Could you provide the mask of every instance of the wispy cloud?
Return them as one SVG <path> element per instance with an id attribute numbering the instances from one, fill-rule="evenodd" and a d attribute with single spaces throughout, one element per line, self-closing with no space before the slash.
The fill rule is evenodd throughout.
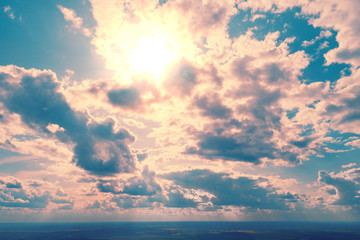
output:
<path id="1" fill-rule="evenodd" d="M 63 15 L 65 20 L 71 23 L 71 27 L 78 30 L 83 34 L 88 37 L 92 36 L 90 35 L 92 34 L 90 29 L 83 26 L 83 20 L 82 18 L 77 16 L 75 11 L 72 9 L 67 8 L 60 5 L 57 5 L 57 6 Z"/>

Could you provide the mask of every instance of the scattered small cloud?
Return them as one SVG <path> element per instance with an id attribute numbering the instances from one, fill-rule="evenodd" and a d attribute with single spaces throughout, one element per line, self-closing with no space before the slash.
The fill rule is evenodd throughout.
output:
<path id="1" fill-rule="evenodd" d="M 350 164 L 342 165 L 342 168 L 351 168 L 356 166 L 358 164 L 354 163 L 348 163 Z"/>
<path id="2" fill-rule="evenodd" d="M 9 6 L 5 6 L 3 9 L 4 13 L 6 13 L 10 19 L 14 20 L 15 18 L 15 14 L 12 8 L 8 5 Z"/>
<path id="3" fill-rule="evenodd" d="M 82 18 L 77 16 L 75 10 L 64 7 L 60 5 L 57 5 L 57 6 L 63 15 L 65 20 L 71 23 L 71 27 L 78 30 L 84 35 L 88 37 L 92 36 L 90 35 L 92 34 L 90 29 L 83 26 L 83 20 Z"/>

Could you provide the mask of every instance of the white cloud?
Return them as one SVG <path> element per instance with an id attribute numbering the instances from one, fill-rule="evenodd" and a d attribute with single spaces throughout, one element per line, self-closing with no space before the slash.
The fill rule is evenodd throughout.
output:
<path id="1" fill-rule="evenodd" d="M 357 165 L 356 163 L 350 163 L 346 165 L 342 165 L 342 168 L 351 168 Z"/>
<path id="2" fill-rule="evenodd" d="M 50 124 L 46 127 L 47 129 L 48 130 L 53 133 L 56 133 L 58 131 L 65 131 L 65 129 L 56 124 Z"/>
<path id="3" fill-rule="evenodd" d="M 335 62 L 342 62 L 349 63 L 356 67 L 360 65 L 360 43 L 358 40 L 360 37 L 359 18 L 360 14 L 360 2 L 357 0 L 345 0 L 340 2 L 336 0 L 325 1 L 319 0 L 310 1 L 302 6 L 302 13 L 317 16 L 312 19 L 311 22 L 315 27 L 331 28 L 339 32 L 337 33 L 336 39 L 340 46 L 328 52 L 325 56 L 328 64 Z"/>
<path id="4" fill-rule="evenodd" d="M 64 16 L 64 19 L 72 24 L 71 26 L 72 28 L 80 30 L 85 36 L 90 37 L 91 35 L 91 30 L 87 28 L 83 27 L 83 20 L 82 18 L 77 16 L 75 11 L 72 9 L 66 8 L 60 5 L 57 5 L 57 6 Z"/>
<path id="5" fill-rule="evenodd" d="M 6 13 L 8 16 L 8 17 L 12 19 L 13 21 L 15 18 L 15 14 L 12 8 L 8 5 L 9 6 L 5 6 L 3 9 L 5 14 Z"/>

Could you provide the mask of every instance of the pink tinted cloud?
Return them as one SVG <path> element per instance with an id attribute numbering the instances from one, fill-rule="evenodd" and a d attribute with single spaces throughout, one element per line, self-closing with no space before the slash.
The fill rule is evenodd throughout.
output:
<path id="1" fill-rule="evenodd" d="M 90 29 L 83 27 L 83 20 L 82 18 L 77 16 L 75 11 L 72 9 L 67 8 L 60 5 L 57 5 L 57 6 L 63 15 L 65 20 L 69 22 L 71 22 L 72 25 L 71 26 L 72 28 L 80 30 L 82 34 L 83 34 L 88 37 L 92 36 L 90 35 L 92 34 Z"/>

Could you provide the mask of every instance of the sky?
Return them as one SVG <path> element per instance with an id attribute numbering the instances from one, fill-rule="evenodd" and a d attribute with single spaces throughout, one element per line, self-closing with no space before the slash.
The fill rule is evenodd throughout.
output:
<path id="1" fill-rule="evenodd" d="M 0 0 L 0 222 L 86 221 L 360 221 L 360 24 L 360 4 L 358 0 L 330 1 L 314 0 L 226 0 L 222 1 L 208 0 L 107 0 L 48 1 Z"/>

